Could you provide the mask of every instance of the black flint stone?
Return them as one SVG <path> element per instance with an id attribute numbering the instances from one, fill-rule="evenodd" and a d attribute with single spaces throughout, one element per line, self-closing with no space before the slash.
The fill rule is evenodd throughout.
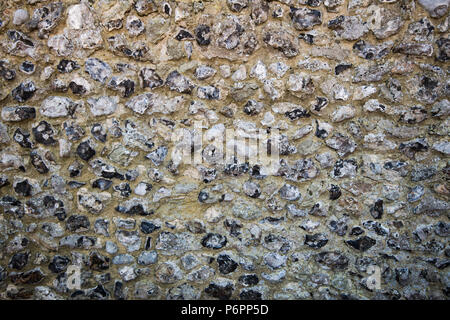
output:
<path id="1" fill-rule="evenodd" d="M 24 102 L 31 98 L 34 94 L 36 90 L 36 88 L 33 81 L 28 81 L 28 82 L 22 83 L 19 86 L 12 90 L 11 94 L 14 99 L 19 102 Z"/>
<path id="2" fill-rule="evenodd" d="M 101 142 L 106 142 L 107 136 L 106 132 L 103 129 L 102 125 L 98 123 L 97 123 L 93 125 L 91 129 L 91 133 L 94 137 L 96 139 Z"/>
<path id="3" fill-rule="evenodd" d="M 59 221 L 64 221 L 66 219 L 67 215 L 67 214 L 64 208 L 57 208 L 55 211 L 54 216 L 56 216 Z"/>
<path id="4" fill-rule="evenodd" d="M 128 79 L 124 79 L 126 80 L 120 82 L 118 86 L 123 88 L 124 90 L 123 96 L 126 97 L 127 97 L 131 96 L 134 92 L 135 88 L 135 84 L 134 81 Z"/>
<path id="5" fill-rule="evenodd" d="M 396 171 L 406 166 L 407 166 L 407 164 L 406 162 L 398 161 L 389 161 L 385 163 L 384 162 L 383 168 L 389 170 L 394 170 Z"/>
<path id="6" fill-rule="evenodd" d="M 69 217 L 68 218 L 66 222 L 66 227 L 69 231 L 74 232 L 76 232 L 80 230 L 89 229 L 90 225 L 90 224 L 89 220 L 87 216 L 77 215 L 73 215 Z"/>
<path id="7" fill-rule="evenodd" d="M 84 86 L 76 84 L 75 82 L 71 81 L 69 84 L 69 88 L 72 92 L 74 94 L 81 95 L 85 93 L 86 93 L 86 88 L 85 90 Z"/>
<path id="8" fill-rule="evenodd" d="M 177 40 L 182 41 L 180 40 L 190 39 L 194 39 L 193 35 L 187 31 L 185 30 L 180 30 L 176 37 L 174 38 Z"/>
<path id="9" fill-rule="evenodd" d="M 322 109 L 328 105 L 328 99 L 325 97 L 318 97 L 320 96 L 316 97 L 316 102 L 312 108 L 313 108 L 313 110 L 318 112 L 322 110 Z"/>
<path id="10" fill-rule="evenodd" d="M 198 25 L 195 30 L 196 40 L 198 44 L 202 46 L 206 46 L 210 44 L 210 27 L 206 25 L 200 24 L 202 25 Z"/>
<path id="11" fill-rule="evenodd" d="M 259 281 L 259 279 L 257 275 L 255 274 L 247 274 L 240 276 L 238 280 L 239 282 L 240 283 L 246 286 L 250 286 L 257 285 Z"/>
<path id="12" fill-rule="evenodd" d="M 205 247 L 213 249 L 218 249 L 223 248 L 227 243 L 227 237 L 217 233 L 209 233 L 205 235 L 201 241 L 202 246 Z"/>
<path id="13" fill-rule="evenodd" d="M 328 132 L 326 130 L 320 129 L 318 126 L 316 127 L 315 136 L 319 138 L 324 139 L 328 136 Z"/>
<path id="14" fill-rule="evenodd" d="M 0 188 L 10 185 L 9 181 L 7 177 L 0 177 Z"/>
<path id="15" fill-rule="evenodd" d="M 132 192 L 131 188 L 128 183 L 120 183 L 122 184 L 113 187 L 114 190 L 119 192 L 121 196 L 125 197 L 129 197 L 130 196 Z"/>
<path id="16" fill-rule="evenodd" d="M 65 271 L 70 263 L 71 262 L 69 258 L 65 256 L 61 256 L 58 255 L 54 256 L 51 262 L 48 267 L 50 271 L 51 271 L 54 273 L 59 273 Z"/>
<path id="17" fill-rule="evenodd" d="M 27 196 L 31 196 L 32 191 L 32 187 L 30 183 L 29 183 L 27 179 L 24 180 L 16 183 L 14 187 L 15 192 L 19 195 L 27 197 Z"/>
<path id="18" fill-rule="evenodd" d="M 238 266 L 238 263 L 232 259 L 229 255 L 225 254 L 220 254 L 217 258 L 217 262 L 219 266 L 219 269 L 220 273 L 224 274 L 228 274 L 235 271 Z"/>
<path id="19" fill-rule="evenodd" d="M 356 226 L 351 229 L 350 234 L 351 236 L 355 236 L 360 235 L 364 233 L 364 231 L 361 227 L 357 226 Z"/>
<path id="20" fill-rule="evenodd" d="M 328 242 L 328 240 L 324 234 L 319 234 L 321 233 L 312 235 L 307 234 L 305 237 L 305 241 L 304 244 L 305 244 L 312 248 L 320 248 L 325 246 Z"/>
<path id="21" fill-rule="evenodd" d="M 41 270 L 37 268 L 24 272 L 12 274 L 9 276 L 12 283 L 17 284 L 35 284 L 41 282 L 45 277 L 45 276 Z"/>
<path id="22" fill-rule="evenodd" d="M 27 74 L 29 74 L 33 73 L 35 69 L 35 65 L 31 62 L 29 61 L 25 61 L 20 65 L 19 69 L 23 72 Z"/>
<path id="23" fill-rule="evenodd" d="M 51 145 L 56 143 L 56 141 L 53 137 L 54 133 L 55 133 L 52 126 L 47 122 L 45 121 L 40 121 L 38 125 L 32 128 L 32 132 L 36 141 L 39 143 L 46 145 Z"/>
<path id="24" fill-rule="evenodd" d="M 96 153 L 94 149 L 93 149 L 88 141 L 86 141 L 79 144 L 76 151 L 79 157 L 84 160 L 87 161 L 91 159 Z"/>
<path id="25" fill-rule="evenodd" d="M 377 235 L 384 236 L 388 234 L 388 232 L 386 228 L 382 226 L 379 222 L 371 221 L 366 221 L 364 222 L 363 223 L 363 227 L 369 230 L 374 230 Z"/>
<path id="26" fill-rule="evenodd" d="M 109 189 L 112 184 L 112 181 L 107 179 L 100 178 L 96 180 L 95 180 L 92 185 L 93 188 L 98 188 L 102 190 L 106 190 Z"/>
<path id="27" fill-rule="evenodd" d="M 258 291 L 251 289 L 244 289 L 240 292 L 239 296 L 241 300 L 262 300 L 262 294 Z"/>
<path id="28" fill-rule="evenodd" d="M 373 239 L 367 236 L 364 236 L 355 240 L 349 240 L 345 241 L 348 245 L 356 249 L 364 252 L 365 251 L 366 251 L 372 247 L 376 244 L 376 240 Z"/>
<path id="29" fill-rule="evenodd" d="M 307 43 L 309 44 L 313 44 L 314 42 L 314 36 L 310 34 L 308 34 L 300 33 L 298 37 L 303 40 Z"/>
<path id="30" fill-rule="evenodd" d="M 14 141 L 16 141 L 21 147 L 26 148 L 33 148 L 34 146 L 33 142 L 31 141 L 30 140 L 30 133 L 26 130 L 20 129 L 22 128 L 17 128 L 13 136 Z"/>
<path id="31" fill-rule="evenodd" d="M 328 24 L 328 28 L 332 29 L 336 29 L 337 28 L 344 22 L 345 18 L 342 14 L 341 16 L 336 17 L 336 18 L 329 21 Z"/>
<path id="32" fill-rule="evenodd" d="M 8 38 L 13 41 L 21 42 L 24 45 L 30 47 L 34 47 L 34 43 L 27 37 L 22 33 L 16 30 L 8 30 L 7 33 Z"/>
<path id="33" fill-rule="evenodd" d="M 80 182 L 72 180 L 68 182 L 68 186 L 71 188 L 79 188 L 87 184 L 83 182 Z"/>
<path id="34" fill-rule="evenodd" d="M 115 299 L 121 300 L 125 299 L 125 295 L 123 291 L 123 283 L 120 281 L 116 281 L 114 284 L 113 294 Z"/>
<path id="35" fill-rule="evenodd" d="M 84 135 L 85 134 L 85 130 L 77 124 L 73 123 L 64 122 L 63 126 L 66 134 L 69 139 L 69 140 L 74 141 L 80 140 Z"/>
<path id="36" fill-rule="evenodd" d="M 147 237 L 146 242 L 145 240 L 145 244 L 144 246 L 145 250 L 150 250 L 152 245 L 152 237 Z"/>
<path id="37" fill-rule="evenodd" d="M 88 264 L 90 269 L 96 271 L 103 271 L 109 269 L 110 262 L 109 258 L 102 255 L 97 252 L 92 252 L 89 257 L 89 261 Z M 104 293 L 103 292 L 102 296 L 106 294 Z"/>
<path id="38" fill-rule="evenodd" d="M 296 109 L 285 113 L 285 116 L 289 118 L 291 120 L 296 120 L 300 118 L 305 118 L 310 117 L 310 116 L 309 112 L 303 109 Z"/>
<path id="39" fill-rule="evenodd" d="M 34 119 L 36 116 L 36 112 L 35 108 L 31 107 L 17 107 L 15 110 L 15 114 L 18 116 L 21 121 L 30 119 Z"/>
<path id="40" fill-rule="evenodd" d="M 161 228 L 160 226 L 156 225 L 153 223 L 149 221 L 142 221 L 140 226 L 140 230 L 145 234 L 149 234 Z"/>
<path id="41" fill-rule="evenodd" d="M 381 219 L 381 218 L 383 214 L 383 200 L 379 199 L 378 199 L 370 209 L 370 212 L 373 217 L 373 218 L 377 219 Z"/>
<path id="42" fill-rule="evenodd" d="M 333 220 L 329 222 L 329 227 L 331 231 L 336 233 L 340 236 L 344 236 L 346 233 L 348 229 L 348 227 L 345 221 L 343 220 L 335 221 L 337 220 Z"/>
<path id="43" fill-rule="evenodd" d="M 127 214 L 130 215 L 136 215 L 147 216 L 153 214 L 154 212 L 153 210 L 147 211 L 145 211 L 144 206 L 143 208 L 142 204 L 137 204 L 127 209 L 126 207 L 118 205 L 115 209 L 115 210 L 121 213 Z"/>
<path id="44" fill-rule="evenodd" d="M 76 69 L 79 69 L 80 67 L 77 62 L 72 60 L 62 59 L 59 63 L 57 67 L 57 70 L 63 73 L 69 73 Z"/>
<path id="45" fill-rule="evenodd" d="M 241 234 L 240 229 L 242 228 L 242 224 L 239 223 L 239 221 L 227 219 L 224 221 L 224 225 L 229 231 L 231 236 L 237 237 L 238 236 Z"/>
<path id="46" fill-rule="evenodd" d="M 234 176 L 238 176 L 245 173 L 249 171 L 249 164 L 247 163 L 238 164 L 235 162 L 236 163 L 228 164 L 226 165 L 224 171 L 225 174 Z M 260 166 L 256 165 L 252 168 L 256 168 L 253 170 L 251 174 L 252 176 L 259 175 L 259 167 Z"/>
<path id="47" fill-rule="evenodd" d="M 12 206 L 20 206 L 21 204 L 21 202 L 15 198 L 11 196 L 7 195 L 9 196 L 5 196 L 1 198 L 0 197 L 0 201 L 4 204 Z"/>
<path id="48" fill-rule="evenodd" d="M 101 173 L 101 176 L 104 178 L 112 179 L 115 178 L 120 180 L 124 180 L 125 179 L 124 175 L 121 174 L 116 171 L 110 172 L 112 171 L 107 171 L 103 170 Z"/>
<path id="49" fill-rule="evenodd" d="M 37 152 L 33 151 L 30 153 L 30 157 L 31 163 L 39 173 L 44 174 L 48 173 L 49 171 L 49 169 L 42 158 Z"/>
<path id="50" fill-rule="evenodd" d="M 335 74 L 338 75 L 348 69 L 352 68 L 352 64 L 340 64 L 335 67 Z"/>
<path id="51" fill-rule="evenodd" d="M 24 268 L 27 264 L 28 263 L 29 253 L 27 252 L 23 253 L 16 253 L 12 256 L 8 266 L 11 268 L 18 270 L 20 270 Z"/>
<path id="52" fill-rule="evenodd" d="M 342 270 L 347 268 L 349 263 L 349 258 L 346 256 L 338 252 L 332 251 L 327 251 L 317 254 L 315 257 L 316 262 L 320 264 L 323 264 L 333 269 L 335 269 Z"/>
<path id="53" fill-rule="evenodd" d="M 334 200 L 338 199 L 341 195 L 342 193 L 339 186 L 332 184 L 329 190 L 329 198 L 330 200 Z"/>
<path id="54" fill-rule="evenodd" d="M 198 196 L 199 203 L 200 202 L 204 202 L 209 198 L 209 194 L 207 192 L 201 191 Z"/>

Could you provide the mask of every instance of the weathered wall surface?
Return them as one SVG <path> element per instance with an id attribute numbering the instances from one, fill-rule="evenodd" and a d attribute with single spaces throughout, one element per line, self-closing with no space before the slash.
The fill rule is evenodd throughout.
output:
<path id="1" fill-rule="evenodd" d="M 205 1 L 95 0 L 87 1 L 5 0 L 0 3 L 0 288 L 1 299 L 216 299 L 448 299 L 450 283 L 449 266 L 449 101 L 448 59 L 450 54 L 448 0 L 231 0 Z M 271 174 L 264 165 L 245 160 L 220 163 L 219 139 L 231 128 L 240 136 L 247 137 L 255 133 L 280 131 L 281 136 L 270 144 L 281 152 L 277 170 Z M 185 164 L 175 152 L 172 133 L 181 128 L 187 134 L 197 131 L 200 120 L 207 137 L 200 148 L 203 164 Z M 80 289 L 76 288 L 78 270 L 80 274 Z"/>

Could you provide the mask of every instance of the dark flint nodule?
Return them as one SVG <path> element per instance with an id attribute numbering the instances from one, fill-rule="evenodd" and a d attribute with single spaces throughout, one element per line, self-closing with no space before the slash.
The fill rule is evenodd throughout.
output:
<path id="1" fill-rule="evenodd" d="M 33 97 L 36 90 L 36 89 L 35 85 L 33 81 L 25 81 L 27 82 L 23 82 L 18 86 L 12 90 L 11 94 L 14 99 L 19 102 L 24 102 L 28 100 Z"/>
<path id="2" fill-rule="evenodd" d="M 95 149 L 92 148 L 89 142 L 90 141 L 85 141 L 81 143 L 80 143 L 77 148 L 76 151 L 79 157 L 84 160 L 87 161 L 89 160 L 96 154 Z"/>
<path id="3" fill-rule="evenodd" d="M 208 233 L 202 238 L 201 242 L 202 246 L 207 248 L 214 249 L 218 249 L 223 248 L 227 243 L 227 237 L 217 233 Z"/>
<path id="4" fill-rule="evenodd" d="M 210 32 L 210 27 L 206 25 L 200 24 L 202 25 L 198 25 L 195 30 L 196 39 L 197 43 L 201 46 L 207 46 L 209 45 L 211 41 L 210 40 L 211 35 Z"/>
<path id="5" fill-rule="evenodd" d="M 381 219 L 381 218 L 383 214 L 383 200 L 381 199 L 379 199 L 375 201 L 374 205 L 370 208 L 370 212 L 373 217 L 373 218 L 377 219 Z"/>

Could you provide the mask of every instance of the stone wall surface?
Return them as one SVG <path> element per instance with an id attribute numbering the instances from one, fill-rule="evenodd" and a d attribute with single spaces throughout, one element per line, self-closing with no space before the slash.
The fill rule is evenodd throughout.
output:
<path id="1" fill-rule="evenodd" d="M 0 9 L 0 299 L 448 299 L 450 287 L 449 204 L 449 114 L 449 0 L 229 0 L 205 1 L 111 0 L 3 0 Z M 230 128 L 248 141 L 254 134 L 280 132 L 276 139 L 264 138 L 265 147 L 280 153 L 275 168 L 242 157 L 245 144 L 238 144 L 236 157 L 220 162 L 222 139 Z M 192 153 L 197 152 L 202 163 L 185 163 L 176 148 L 175 131 L 184 136 L 203 134 L 202 144 L 192 143 Z"/>

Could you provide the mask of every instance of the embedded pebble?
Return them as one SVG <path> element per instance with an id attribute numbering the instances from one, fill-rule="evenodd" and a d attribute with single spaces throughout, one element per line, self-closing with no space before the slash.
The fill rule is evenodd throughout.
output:
<path id="1" fill-rule="evenodd" d="M 105 83 L 106 79 L 110 77 L 112 73 L 112 70 L 110 66 L 105 62 L 96 58 L 88 58 L 85 63 L 85 72 L 89 74 L 93 80 L 100 81 L 98 82 Z"/>
<path id="2" fill-rule="evenodd" d="M 13 15 L 13 24 L 16 25 L 20 25 L 26 22 L 29 18 L 29 14 L 28 14 L 27 10 L 23 9 L 19 9 L 15 11 Z"/>
<path id="3" fill-rule="evenodd" d="M 109 115 L 115 112 L 115 109 L 116 111 L 119 100 L 120 99 L 116 96 L 100 96 L 102 97 L 94 98 L 89 98 L 87 101 L 90 107 L 91 112 L 95 116 Z"/>

